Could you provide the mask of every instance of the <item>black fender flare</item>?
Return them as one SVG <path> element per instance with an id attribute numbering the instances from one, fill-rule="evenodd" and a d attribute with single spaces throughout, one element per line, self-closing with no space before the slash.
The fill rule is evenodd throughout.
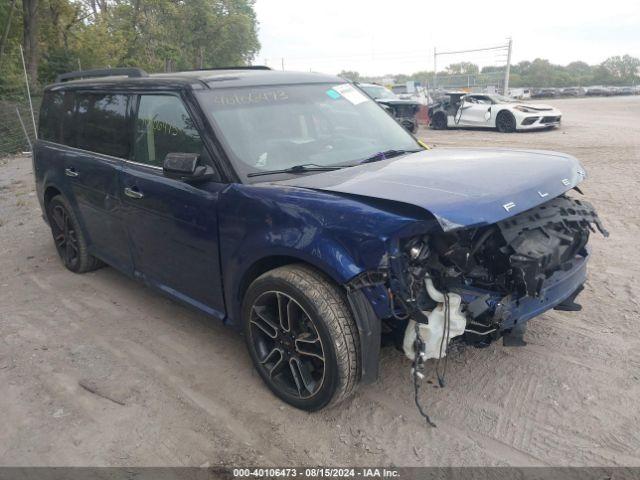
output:
<path id="1" fill-rule="evenodd" d="M 360 382 L 367 384 L 374 382 L 378 379 L 381 343 L 381 320 L 364 290 L 368 290 L 370 294 L 375 295 L 375 290 L 383 287 L 386 276 L 383 272 L 364 272 L 346 284 L 347 299 L 357 327 L 360 341 L 360 351 L 361 367 Z"/>

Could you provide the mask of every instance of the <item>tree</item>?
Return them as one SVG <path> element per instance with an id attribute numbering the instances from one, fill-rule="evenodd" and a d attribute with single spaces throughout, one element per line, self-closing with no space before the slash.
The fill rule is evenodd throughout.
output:
<path id="1" fill-rule="evenodd" d="M 470 62 L 460 62 L 449 65 L 446 69 L 446 72 L 451 75 L 471 75 L 479 73 L 479 66 Z"/>
<path id="2" fill-rule="evenodd" d="M 4 27 L 3 33 L 0 39 L 0 65 L 2 64 L 2 60 L 4 55 L 6 45 L 11 27 L 13 16 L 17 0 L 12 0 Z"/>
<path id="3" fill-rule="evenodd" d="M 607 59 L 600 65 L 601 69 L 598 73 L 605 74 L 611 79 L 611 83 L 616 83 L 620 84 L 625 83 L 636 83 L 639 79 L 640 59 L 627 55 L 621 56 L 614 56 Z"/>
<path id="4" fill-rule="evenodd" d="M 359 73 L 355 71 L 342 70 L 338 75 L 341 77 L 354 82 L 358 82 L 361 81 L 361 77 Z"/>
<path id="5" fill-rule="evenodd" d="M 35 86 L 37 83 L 37 77 L 39 57 L 38 44 L 38 29 L 39 25 L 38 16 L 38 0 L 22 0 L 23 10 L 23 44 L 26 68 L 30 83 Z"/>

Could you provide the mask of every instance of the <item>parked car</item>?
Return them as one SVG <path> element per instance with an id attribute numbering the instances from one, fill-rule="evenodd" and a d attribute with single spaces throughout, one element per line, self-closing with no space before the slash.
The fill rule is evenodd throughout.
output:
<path id="1" fill-rule="evenodd" d="M 61 261 L 71 272 L 84 273 L 107 264 L 161 292 L 243 332 L 252 361 L 264 382 L 279 398 L 298 408 L 314 411 L 342 400 L 354 392 L 357 385 L 377 379 L 382 330 L 401 333 L 405 352 L 412 360 L 443 357 L 450 339 L 483 346 L 503 336 L 506 343 L 519 343 L 527 321 L 549 309 L 577 310 L 575 299 L 585 281 L 589 252 L 586 247 L 592 227 L 605 232 L 592 206 L 572 192 L 586 175 L 576 158 L 556 152 L 498 149 L 426 149 L 370 98 L 337 76 L 283 72 L 258 67 L 148 75 L 139 68 L 76 72 L 60 76 L 56 83 L 45 88 L 34 155 L 37 196 Z"/>
<path id="2" fill-rule="evenodd" d="M 548 105 L 527 103 L 497 94 L 468 94 L 464 92 L 449 92 L 442 101 L 430 106 L 429 113 L 432 128 L 437 129 L 469 127 L 484 128 L 494 128 L 501 132 L 507 133 L 517 131 L 550 128 L 560 125 L 562 115 L 559 110 Z"/>
<path id="3" fill-rule="evenodd" d="M 586 93 L 587 96 L 607 96 L 609 95 L 609 91 L 606 87 L 600 86 L 592 86 L 587 88 Z"/>
<path id="4" fill-rule="evenodd" d="M 398 96 L 398 98 L 405 100 L 412 100 L 422 105 L 427 105 L 432 102 L 429 97 L 428 93 L 426 89 L 420 85 L 417 85 L 413 82 L 406 82 L 408 83 L 392 85 L 391 91 Z M 413 88 L 409 88 L 411 84 Z"/>
<path id="5" fill-rule="evenodd" d="M 368 95 L 381 105 L 405 128 L 412 133 L 416 132 L 418 128 L 418 124 L 416 116 L 421 106 L 419 102 L 409 99 L 403 99 L 385 87 L 377 84 L 360 83 L 356 85 L 363 90 Z"/>
<path id="6" fill-rule="evenodd" d="M 532 98 L 542 98 L 557 97 L 559 92 L 557 88 L 548 87 L 550 88 L 541 88 L 533 91 L 532 94 Z"/>
<path id="7" fill-rule="evenodd" d="M 584 88 L 580 87 L 566 87 L 568 88 L 564 88 L 560 91 L 560 95 L 564 96 L 573 97 L 577 97 L 584 96 L 586 92 Z"/>
<path id="8" fill-rule="evenodd" d="M 509 97 L 520 100 L 527 100 L 531 98 L 532 91 L 528 88 L 514 88 L 509 90 Z"/>
<path id="9" fill-rule="evenodd" d="M 619 94 L 622 95 L 634 95 L 635 93 L 635 91 L 633 87 L 629 86 L 624 86 L 626 87 L 620 87 L 620 91 Z"/>

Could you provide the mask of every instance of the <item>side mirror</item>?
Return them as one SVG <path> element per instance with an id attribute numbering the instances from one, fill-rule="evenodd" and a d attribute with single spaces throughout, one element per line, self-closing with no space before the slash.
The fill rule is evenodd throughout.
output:
<path id="1" fill-rule="evenodd" d="M 213 179 L 216 175 L 211 165 L 201 164 L 200 159 L 200 155 L 193 153 L 168 153 L 165 158 L 163 164 L 163 173 L 166 177 L 180 180 L 189 183 L 205 181 Z"/>

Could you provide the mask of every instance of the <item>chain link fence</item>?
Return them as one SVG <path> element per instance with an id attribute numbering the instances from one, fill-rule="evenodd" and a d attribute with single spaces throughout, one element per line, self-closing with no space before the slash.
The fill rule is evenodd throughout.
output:
<path id="1" fill-rule="evenodd" d="M 1 68 L 3 77 L 0 81 L 0 157 L 30 150 L 30 145 L 35 141 L 36 133 L 30 107 L 29 98 L 24 78 L 24 74 L 20 75 L 21 67 L 20 53 L 18 49 L 13 49 L 5 53 Z M 41 99 L 40 91 L 31 92 L 36 126 Z"/>

